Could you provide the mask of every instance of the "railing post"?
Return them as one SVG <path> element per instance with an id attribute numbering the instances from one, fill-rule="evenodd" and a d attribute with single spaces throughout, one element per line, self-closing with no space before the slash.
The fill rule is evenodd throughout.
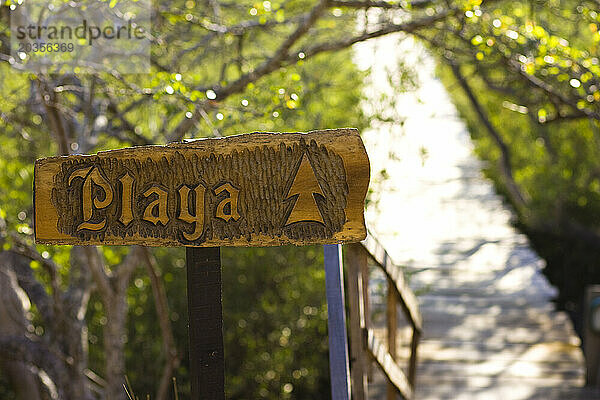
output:
<path id="1" fill-rule="evenodd" d="M 365 302 L 363 289 L 364 287 L 364 276 L 362 272 L 367 266 L 367 254 L 361 245 L 357 243 L 346 245 L 344 253 L 345 259 L 348 294 L 350 326 L 351 371 L 352 400 L 364 400 L 368 399 L 368 377 L 367 373 L 368 365 L 367 358 L 366 339 L 365 335 L 366 329 L 366 318 L 364 306 Z"/>
<path id="2" fill-rule="evenodd" d="M 388 284 L 387 301 L 387 314 L 388 352 L 395 362 L 397 351 L 396 335 L 397 331 L 397 305 L 398 299 L 396 293 L 396 287 L 393 281 L 388 278 L 387 280 Z M 397 389 L 393 384 L 388 382 L 387 389 L 387 400 L 397 400 Z"/>
<path id="3" fill-rule="evenodd" d="M 411 343 L 411 350 L 409 363 L 408 370 L 408 376 L 407 378 L 412 387 L 415 388 L 416 384 L 417 357 L 417 353 L 419 341 L 420 341 L 421 331 L 414 327 L 413 328 L 413 333 Z"/>
<path id="4" fill-rule="evenodd" d="M 600 310 L 600 285 L 591 285 L 586 287 L 584 307 L 584 339 L 583 346 L 586 363 L 586 383 L 591 386 L 600 387 L 600 380 L 598 379 L 600 374 L 600 332 L 598 325 L 598 318 L 596 315 Z"/>
<path id="5" fill-rule="evenodd" d="M 364 328 L 366 333 L 370 329 L 371 321 L 370 317 L 371 315 L 370 311 L 369 282 L 369 271 L 368 260 L 369 258 L 367 249 L 361 246 L 365 257 L 365 262 L 360 263 L 360 273 L 362 284 L 362 306 L 364 313 Z M 369 356 L 366 357 L 367 369 L 367 380 L 368 382 L 372 381 L 373 371 L 374 366 Z"/>
<path id="6" fill-rule="evenodd" d="M 384 373 L 388 379 L 387 394 L 386 399 L 391 400 L 396 400 L 399 395 L 404 399 L 413 399 L 417 368 L 417 350 L 422 332 L 422 318 L 417 300 L 409 286 L 405 283 L 403 271 L 392 262 L 387 252 L 370 234 L 361 244 L 367 255 L 385 273 L 388 286 L 386 306 L 386 322 L 388 334 L 387 347 L 377 339 L 373 331 L 367 328 L 368 336 L 367 350 Z M 402 310 L 413 329 L 410 347 L 411 352 L 407 372 L 402 371 L 396 362 L 397 354 L 397 316 L 398 306 L 401 306 Z M 369 273 L 365 273 L 363 277 L 363 285 L 369 285 L 364 281 Z M 367 310 L 365 322 L 368 326 L 368 312 Z"/>

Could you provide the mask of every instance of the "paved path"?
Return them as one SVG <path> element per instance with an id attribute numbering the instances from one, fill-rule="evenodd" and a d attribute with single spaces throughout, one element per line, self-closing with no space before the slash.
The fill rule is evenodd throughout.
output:
<path id="1" fill-rule="evenodd" d="M 355 48 L 358 65 L 372 68 L 375 76 L 365 95 L 376 104 L 380 93 L 389 93 L 389 83 L 384 77 L 385 68 L 393 70 L 397 57 L 407 57 L 418 66 L 422 86 L 417 93 L 398 96 L 394 112 L 406 118 L 402 127 L 397 123 L 376 123 L 372 129 L 364 133 L 374 173 L 384 167 L 390 179 L 373 187 L 381 196 L 377 205 L 370 208 L 367 214 L 370 226 L 398 264 L 405 265 L 413 289 L 418 293 L 424 320 L 424 338 L 420 347 L 416 399 L 539 399 L 600 398 L 592 394 L 582 395 L 585 372 L 580 343 L 566 314 L 555 310 L 551 300 L 557 293 L 541 273 L 545 263 L 530 249 L 527 239 L 510 225 L 511 212 L 481 173 L 482 164 L 472 154 L 472 146 L 465 126 L 460 120 L 441 83 L 433 77 L 433 64 L 426 55 L 419 61 L 419 51 L 412 45 L 399 45 L 396 38 L 389 37 Z M 382 386 L 374 384 L 371 389 L 372 398 L 381 398 Z M 370 287 L 376 300 L 377 278 Z M 407 357 L 405 340 L 400 354 Z M 368 103 L 364 106 L 368 111 L 374 108 Z"/>

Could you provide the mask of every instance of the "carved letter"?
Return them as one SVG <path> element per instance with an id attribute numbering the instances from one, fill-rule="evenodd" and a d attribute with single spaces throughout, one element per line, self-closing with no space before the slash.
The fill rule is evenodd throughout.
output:
<path id="1" fill-rule="evenodd" d="M 167 192 L 164 190 L 156 186 L 154 186 L 145 191 L 143 196 L 148 197 L 153 194 L 157 194 L 158 198 L 149 204 L 144 211 L 143 219 L 152 223 L 156 225 L 160 222 L 165 227 L 169 220 L 167 213 Z M 155 216 L 155 210 L 157 210 L 157 216 Z"/>
<path id="2" fill-rule="evenodd" d="M 218 204 L 216 212 L 216 217 L 224 220 L 227 222 L 231 219 L 237 221 L 240 217 L 238 210 L 238 203 L 239 189 L 235 188 L 229 183 L 225 183 L 214 189 L 214 193 L 218 195 L 224 191 L 228 193 L 229 196 L 225 198 Z M 230 203 L 230 210 L 228 214 L 225 213 L 225 206 Z"/>
<path id="3" fill-rule="evenodd" d="M 106 218 L 99 223 L 93 223 L 89 222 L 93 214 L 93 206 L 97 209 L 102 209 L 107 207 L 112 203 L 113 197 L 113 190 L 109 183 L 103 175 L 98 167 L 90 167 L 77 170 L 72 173 L 69 178 L 68 183 L 70 185 L 73 179 L 79 177 L 84 178 L 84 182 L 82 192 L 82 204 L 83 218 L 85 222 L 78 225 L 77 230 L 87 229 L 90 230 L 101 230 L 106 225 Z M 93 192 L 93 183 L 99 186 L 104 191 L 104 199 L 100 200 L 98 197 L 92 198 Z"/>
<path id="4" fill-rule="evenodd" d="M 134 179 L 127 173 L 119 179 L 122 184 L 121 214 L 118 220 L 126 226 L 133 220 L 132 202 L 133 194 L 133 185 Z"/>
<path id="5" fill-rule="evenodd" d="M 205 186 L 199 185 L 193 189 L 195 194 L 195 208 L 192 214 L 190 213 L 188 200 L 189 200 L 190 187 L 183 185 L 179 190 L 180 202 L 181 206 L 180 213 L 178 218 L 185 222 L 194 224 L 194 232 L 190 234 L 183 232 L 184 237 L 188 240 L 191 241 L 197 240 L 202 234 L 204 229 L 204 204 Z"/>

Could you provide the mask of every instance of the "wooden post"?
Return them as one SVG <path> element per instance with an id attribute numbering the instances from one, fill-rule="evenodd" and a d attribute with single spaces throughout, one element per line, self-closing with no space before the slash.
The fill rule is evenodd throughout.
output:
<path id="1" fill-rule="evenodd" d="M 192 400 L 225 400 L 224 383 L 224 357 L 222 307 L 222 285 L 220 251 L 220 247 L 210 247 L 204 248 L 186 247 L 188 301 L 190 374 Z"/>
<path id="2" fill-rule="evenodd" d="M 411 350 L 408 371 L 408 375 L 407 379 L 413 388 L 414 389 L 416 385 L 417 361 L 418 353 L 418 346 L 420 339 L 421 331 L 414 327 L 413 326 L 413 331 L 411 343 Z"/>
<path id="3" fill-rule="evenodd" d="M 362 266 L 367 264 L 367 254 L 360 244 L 350 244 L 345 246 L 345 257 L 347 284 L 349 296 L 350 339 L 351 359 L 351 378 L 352 400 L 364 400 L 368 399 L 367 362 L 365 327 L 365 315 L 363 293 L 363 277 L 361 276 Z"/>
<path id="4" fill-rule="evenodd" d="M 393 281 L 388 278 L 387 309 L 387 317 L 388 343 L 388 351 L 392 359 L 396 360 L 397 348 L 396 338 L 397 328 L 397 298 L 395 285 Z M 387 400 L 397 400 L 397 390 L 392 383 L 388 382 L 387 389 Z"/>
<path id="5" fill-rule="evenodd" d="M 584 335 L 583 348 L 586 361 L 586 382 L 589 386 L 600 387 L 600 380 L 598 379 L 600 374 L 600 332 L 596 325 L 600 325 L 597 316 L 600 311 L 600 285 L 591 285 L 586 287 L 584 307 Z"/>
<path id="6" fill-rule="evenodd" d="M 371 317 L 369 294 L 369 277 L 368 252 L 361 244 L 361 246 L 365 254 L 366 260 L 365 262 L 361 262 L 360 267 L 360 273 L 362 284 L 362 305 L 364 313 L 364 321 L 365 325 L 364 328 L 366 332 L 370 328 L 371 322 L 370 315 Z M 371 361 L 370 357 L 367 357 L 367 381 L 372 382 L 374 364 Z"/>
<path id="7" fill-rule="evenodd" d="M 349 366 L 346 327 L 344 292 L 342 265 L 341 245 L 324 245 L 324 260 L 326 276 L 326 293 L 328 308 L 328 319 L 329 353 L 331 385 L 332 400 L 350 400 Z"/>

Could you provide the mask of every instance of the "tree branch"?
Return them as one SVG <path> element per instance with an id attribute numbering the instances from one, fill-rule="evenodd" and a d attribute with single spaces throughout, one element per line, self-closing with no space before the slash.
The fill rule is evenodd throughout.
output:
<path id="1" fill-rule="evenodd" d="M 515 205 L 520 214 L 524 215 L 527 205 L 527 201 L 514 179 L 512 170 L 510 150 L 504 141 L 501 135 L 492 124 L 481 105 L 475 96 L 473 91 L 461 72 L 459 67 L 451 61 L 449 63 L 455 77 L 469 99 L 475 111 L 481 122 L 485 127 L 488 133 L 492 138 L 501 152 L 500 165 L 505 184 L 511 199 Z"/>
<path id="2" fill-rule="evenodd" d="M 400 24 L 388 24 L 377 30 L 352 37 L 340 41 L 324 43 L 312 46 L 294 54 L 285 61 L 290 64 L 298 62 L 301 59 L 298 54 L 303 53 L 305 59 L 324 52 L 337 51 L 347 48 L 357 43 L 389 34 L 398 32 L 411 33 L 419 29 L 430 27 L 434 23 L 442 20 L 461 11 L 459 8 L 451 8 L 443 11 L 432 16 L 423 17 L 418 19 Z"/>
<path id="3" fill-rule="evenodd" d="M 139 246 L 132 246 L 129 252 L 115 270 L 116 271 L 114 276 L 116 280 L 116 286 L 118 291 L 123 292 L 126 290 L 129 285 L 130 280 L 133 273 L 138 266 L 143 255 L 143 249 Z"/>
<path id="4" fill-rule="evenodd" d="M 68 374 L 61 359 L 65 355 L 58 355 L 53 351 L 48 348 L 46 344 L 38 340 L 34 340 L 25 335 L 15 336 L 0 335 L 0 357 L 15 361 L 20 361 L 32 365 L 34 365 L 43 370 L 48 374 L 60 392 L 68 383 Z M 62 393 L 60 393 L 60 398 L 64 398 Z"/>
<path id="5" fill-rule="evenodd" d="M 520 63 L 515 60 L 508 60 L 509 65 L 520 74 L 531 87 L 538 89 L 540 89 L 549 95 L 558 99 L 564 104 L 569 106 L 575 110 L 578 110 L 588 118 L 600 120 L 600 114 L 586 108 L 580 109 L 577 108 L 577 102 L 571 99 L 560 91 L 541 79 L 524 71 Z M 585 100 L 581 98 L 577 98 L 577 100 Z"/>
<path id="6" fill-rule="evenodd" d="M 157 315 L 163 341 L 163 350 L 166 360 L 156 397 L 157 400 L 166 400 L 174 370 L 179 366 L 180 359 L 177 350 L 170 320 L 170 315 L 166 293 L 165 289 L 158 275 L 158 264 L 148 248 L 144 248 L 142 253 L 145 264 L 150 278 Z"/>
<path id="7" fill-rule="evenodd" d="M 342 7 L 362 9 L 370 8 L 393 9 L 399 9 L 406 10 L 422 8 L 434 4 L 434 0 L 417 0 L 409 1 L 406 5 L 401 2 L 391 3 L 386 1 L 368 0 L 363 1 L 359 0 L 330 0 L 329 5 L 336 7 Z"/>
<path id="8" fill-rule="evenodd" d="M 320 44 L 289 54 L 289 49 L 314 23 L 323 10 L 325 2 L 320 2 L 305 19 L 304 23 L 283 43 L 275 54 L 252 71 L 242 76 L 237 80 L 226 86 L 214 90 L 217 96 L 216 100 L 221 101 L 233 94 L 241 93 L 248 84 L 254 82 L 284 65 L 290 65 L 321 53 L 345 49 L 356 43 L 397 32 L 404 32 L 409 33 L 419 29 L 428 27 L 433 23 L 444 19 L 461 11 L 461 8 L 454 8 L 443 11 L 435 15 L 400 24 L 390 24 L 378 30 L 361 34 L 341 41 Z M 211 106 L 212 102 L 203 101 L 195 103 L 197 107 L 192 118 L 184 118 L 168 137 L 168 141 L 172 142 L 181 140 L 198 119 L 202 117 L 202 112 L 207 105 Z"/>
<path id="9" fill-rule="evenodd" d="M 60 155 L 68 155 L 70 151 L 70 146 L 69 146 L 67 133 L 64 125 L 64 121 L 55 101 L 55 94 L 53 90 L 44 90 L 45 86 L 38 79 L 38 87 L 40 90 L 40 95 L 42 98 L 42 102 L 51 127 L 59 146 L 59 151 Z"/>
<path id="10" fill-rule="evenodd" d="M 105 300 L 114 297 L 115 292 L 110 283 L 110 277 L 106 271 L 104 262 L 98 248 L 95 246 L 83 246 L 84 252 L 87 258 L 88 264 L 95 282 L 102 296 Z"/>
<path id="11" fill-rule="evenodd" d="M 49 275 L 55 301 L 61 292 L 58 272 L 60 267 L 51 259 L 42 257 L 35 247 L 27 242 L 15 232 L 10 232 L 10 237 L 14 244 L 13 251 L 33 261 L 39 262 Z"/>
<path id="12" fill-rule="evenodd" d="M 90 268 L 87 268 L 87 258 L 82 246 L 72 246 L 70 257 L 71 270 L 69 287 L 65 295 L 65 298 L 74 318 L 80 321 L 84 320 L 88 302 L 90 296 L 93 288 L 92 278 Z"/>
<path id="13" fill-rule="evenodd" d="M 29 298 L 36 306 L 44 323 L 49 325 L 54 318 L 54 313 L 53 308 L 50 303 L 50 299 L 43 285 L 34 277 L 33 272 L 28 262 L 29 258 L 26 258 L 21 254 L 11 250 L 0 253 L 0 266 L 3 264 L 10 266 L 15 273 L 20 287 L 23 289 Z"/>
<path id="14" fill-rule="evenodd" d="M 303 36 L 304 36 L 315 23 L 326 8 L 327 4 L 327 0 L 320 0 L 318 4 L 307 14 L 303 17 L 301 22 L 294 32 L 290 34 L 277 50 L 274 55 L 261 64 L 252 71 L 243 75 L 235 81 L 224 87 L 215 84 L 214 90 L 216 97 L 215 101 L 221 101 L 233 94 L 242 92 L 249 83 L 253 82 L 270 73 L 278 69 L 289 55 L 290 48 Z M 196 108 L 191 118 L 184 118 L 167 138 L 169 142 L 180 141 L 201 117 L 207 102 L 203 101 L 196 104 Z"/>
<path id="15" fill-rule="evenodd" d="M 241 92 L 246 87 L 248 83 L 253 82 L 265 75 L 279 68 L 289 55 L 290 48 L 302 37 L 303 37 L 316 22 L 327 6 L 327 0 L 320 0 L 319 2 L 303 20 L 294 32 L 287 37 L 277 50 L 273 56 L 268 59 L 248 74 L 242 75 L 239 79 L 224 87 L 217 87 L 215 90 L 217 101 L 224 99 L 232 94 Z"/>

